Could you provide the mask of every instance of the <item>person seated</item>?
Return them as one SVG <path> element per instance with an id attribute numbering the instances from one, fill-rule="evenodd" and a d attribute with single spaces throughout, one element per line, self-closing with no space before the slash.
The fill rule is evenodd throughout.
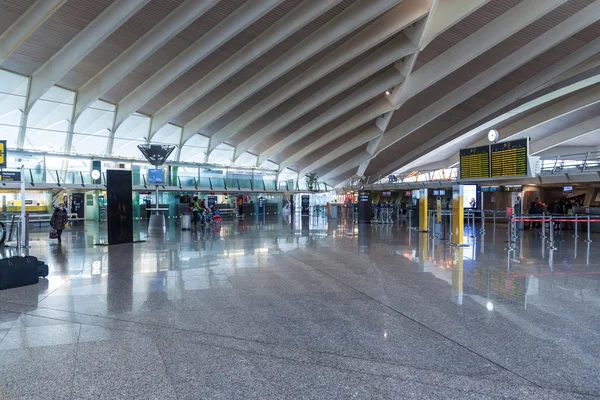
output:
<path id="1" fill-rule="evenodd" d="M 213 205 L 211 208 L 211 209 L 213 216 L 213 221 L 216 223 L 221 223 L 222 221 L 220 214 L 220 210 L 218 209 Z"/>

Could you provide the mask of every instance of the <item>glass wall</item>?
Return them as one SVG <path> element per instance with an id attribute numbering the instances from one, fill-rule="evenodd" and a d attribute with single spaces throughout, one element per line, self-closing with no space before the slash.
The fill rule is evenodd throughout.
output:
<path id="1" fill-rule="evenodd" d="M 144 159 L 137 146 L 148 142 L 151 121 L 149 117 L 135 112 L 119 125 L 111 138 L 116 109 L 115 105 L 99 100 L 94 102 L 78 116 L 74 116 L 75 92 L 55 86 L 48 90 L 33 106 L 25 119 L 22 112 L 26 108 L 27 90 L 29 78 L 6 71 L 0 70 L 0 138 L 7 141 L 8 149 L 21 149 L 82 155 L 109 156 L 132 159 Z M 184 144 L 180 152 L 174 150 L 168 161 L 176 161 L 179 153 L 179 162 L 206 163 L 228 166 L 233 165 L 234 147 L 222 143 L 206 157 L 208 145 L 208 138 L 201 135 L 196 135 Z M 182 134 L 182 128 L 168 123 L 156 132 L 150 143 L 180 145 Z M 245 152 L 235 162 L 236 166 L 256 167 L 256 156 Z M 22 122 L 26 123 L 23 137 L 19 138 Z M 276 170 L 278 165 L 271 163 L 264 168 Z M 71 127 L 73 117 L 75 121 Z"/>

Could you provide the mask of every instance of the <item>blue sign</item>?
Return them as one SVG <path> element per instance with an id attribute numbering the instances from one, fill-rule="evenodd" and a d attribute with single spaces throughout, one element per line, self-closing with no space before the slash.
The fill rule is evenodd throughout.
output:
<path id="1" fill-rule="evenodd" d="M 263 215 L 264 213 L 264 201 L 263 197 L 259 197 L 259 215 Z"/>
<path id="2" fill-rule="evenodd" d="M 148 172 L 148 183 L 163 183 L 163 170 L 161 169 L 149 169 Z"/>

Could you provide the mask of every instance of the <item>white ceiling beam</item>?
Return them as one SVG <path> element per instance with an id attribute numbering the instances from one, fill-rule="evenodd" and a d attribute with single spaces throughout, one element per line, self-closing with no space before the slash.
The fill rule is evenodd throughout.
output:
<path id="1" fill-rule="evenodd" d="M 37 0 L 34 4 L 29 7 L 23 14 L 0 35 L 0 65 L 26 40 L 58 9 L 67 1 L 65 0 Z"/>
<path id="2" fill-rule="evenodd" d="M 405 87 L 413 69 L 419 53 L 418 49 L 403 63 L 399 67 L 400 72 L 405 76 L 405 79 L 394 87 L 389 97 L 396 96 L 398 92 L 403 91 Z M 380 128 L 382 132 L 385 132 L 393 116 L 395 110 L 392 110 L 376 120 L 376 125 Z M 382 138 L 382 134 L 371 140 L 367 147 L 367 151 L 371 154 L 375 154 L 378 145 Z M 363 176 L 369 165 L 370 161 L 368 160 L 360 165 L 357 171 L 357 176 Z M 424 26 L 427 21 L 420 21 L 420 27 L 414 31 L 423 33 Z M 413 35 L 412 43 L 418 43 L 420 39 Z M 342 146 L 343 149 L 346 146 Z"/>
<path id="3" fill-rule="evenodd" d="M 320 1 L 306 0 L 295 8 L 256 38 L 172 100 L 153 115 L 150 136 L 154 135 L 158 130 L 172 119 L 180 114 L 208 93 L 239 71 L 321 14 L 340 2 L 342 0 L 326 0 Z M 182 144 L 193 135 L 189 135 L 183 139 Z"/>
<path id="4" fill-rule="evenodd" d="M 491 0 L 437 0 L 434 4 L 431 15 L 420 38 L 419 45 L 421 49 L 428 45 L 434 39 L 439 35 L 472 13 L 490 1 Z"/>
<path id="5" fill-rule="evenodd" d="M 590 78 L 582 82 L 573 84 L 556 92 L 550 93 L 528 102 L 507 113 L 499 116 L 467 132 L 459 138 L 451 139 L 458 133 L 477 123 L 488 116 L 495 113 L 512 104 L 517 100 L 530 95 L 547 86 L 548 82 L 554 82 L 556 78 L 575 68 L 600 52 L 600 39 L 597 39 L 542 71 L 486 106 L 435 137 L 399 159 L 385 168 L 386 173 L 390 173 L 401 167 L 411 168 L 426 160 L 423 157 L 429 157 L 429 152 L 435 149 L 437 151 L 447 149 L 465 138 L 486 132 L 508 118 L 512 117 L 517 113 L 521 113 L 572 91 L 578 90 L 595 83 L 598 79 Z M 566 109 L 588 105 L 596 95 L 592 93 L 582 98 L 578 96 L 564 102 Z"/>
<path id="6" fill-rule="evenodd" d="M 544 151 L 546 151 L 554 147 L 559 146 L 584 135 L 595 133 L 600 131 L 600 117 L 595 117 L 553 134 L 545 137 L 544 138 L 530 144 L 530 154 L 535 155 Z"/>
<path id="7" fill-rule="evenodd" d="M 375 2 L 368 0 L 358 0 L 335 17 L 285 53 L 272 63 L 213 105 L 189 122 L 184 127 L 184 140 L 194 135 L 249 97 L 333 43 L 357 29 L 400 2 L 402 0 L 379 0 Z"/>
<path id="8" fill-rule="evenodd" d="M 351 139 L 346 143 L 344 149 L 339 148 L 334 150 L 308 166 L 302 169 L 298 174 L 302 176 L 326 165 L 334 161 L 348 152 L 349 149 L 353 150 L 368 142 L 372 139 L 382 134 L 382 131 L 376 126 L 368 128 L 358 136 Z"/>
<path id="9" fill-rule="evenodd" d="M 538 156 L 540 156 L 544 159 L 557 157 L 574 154 L 580 154 L 587 153 L 591 151 L 598 151 L 597 147 L 585 146 L 571 146 L 567 144 L 565 145 L 559 145 L 543 151 L 535 153 Z"/>
<path id="10" fill-rule="evenodd" d="M 391 146 L 433 120 L 515 70 L 574 34 L 595 22 L 600 18 L 600 1 L 591 4 L 546 32 L 466 83 L 440 99 L 391 130 L 383 135 L 378 147 L 378 153 Z"/>
<path id="11" fill-rule="evenodd" d="M 314 151 L 363 124 L 364 124 L 393 109 L 393 107 L 389 101 L 384 97 L 377 101 L 373 104 L 347 120 L 333 129 L 325 135 L 316 140 L 308 146 L 298 150 L 296 153 L 279 163 L 280 170 L 283 170 L 291 164 L 301 159 Z"/>
<path id="12" fill-rule="evenodd" d="M 424 4 L 423 0 L 405 0 L 347 41 L 339 47 L 281 88 L 220 130 L 211 136 L 209 150 L 213 149 L 262 116 L 308 86 L 312 84 L 332 71 L 415 22 L 427 14 L 429 10 Z"/>
<path id="13" fill-rule="evenodd" d="M 148 31 L 80 88 L 75 106 L 75 121 L 86 108 L 108 91 L 129 73 L 160 48 L 194 21 L 220 1 L 221 0 L 186 0 L 157 24 Z"/>
<path id="14" fill-rule="evenodd" d="M 351 159 L 343 163 L 337 167 L 333 169 L 324 175 L 320 179 L 326 182 L 343 174 L 355 168 L 365 161 L 371 158 L 371 154 L 365 151 L 355 156 Z"/>
<path id="15" fill-rule="evenodd" d="M 28 113 L 36 102 L 57 82 L 112 33 L 140 9 L 147 4 L 150 0 L 128 0 L 114 2 L 64 46 L 53 55 L 50 59 L 34 72 L 31 78 L 30 93 L 26 109 Z"/>
<path id="16" fill-rule="evenodd" d="M 314 132 L 320 128 L 340 117 L 373 98 L 384 93 L 388 89 L 404 79 L 404 77 L 393 65 L 387 69 L 349 95 L 344 99 L 309 122 L 265 151 L 259 154 L 258 159 L 259 164 L 281 153 L 300 140 Z"/>
<path id="17" fill-rule="evenodd" d="M 490 0 L 435 0 L 431 11 L 425 20 L 420 21 L 410 34 L 412 41 L 421 49 L 427 46 L 434 38 L 478 9 Z M 402 72 L 407 78 L 393 89 L 392 102 L 397 103 L 398 99 L 404 97 L 410 80 L 412 79 L 412 72 L 419 54 L 419 50 L 412 55 L 410 60 L 406 63 Z M 374 155 L 383 136 L 379 136 L 370 142 L 367 151 Z M 378 119 L 378 123 L 381 129 L 385 131 L 393 116 L 393 111 L 385 118 Z M 366 161 L 359 166 L 356 176 L 363 176 L 368 168 L 370 161 Z"/>
<path id="18" fill-rule="evenodd" d="M 575 96 L 570 97 L 564 100 L 525 117 L 503 128 L 499 129 L 500 142 L 513 140 L 528 136 L 528 131 L 544 125 L 553 120 L 565 117 L 567 115 L 598 103 L 600 102 L 600 87 L 593 87 Z M 489 143 L 486 136 L 468 145 L 470 147 L 485 145 Z M 456 165 L 459 161 L 458 150 L 456 154 L 449 158 L 449 165 Z M 480 131 L 480 135 L 487 135 L 487 131 Z"/>
<path id="19" fill-rule="evenodd" d="M 405 90 L 397 92 L 392 98 L 393 103 L 399 106 L 410 98 L 426 89 L 485 52 L 562 4 L 567 0 L 524 0 L 474 33 L 423 66 L 413 74 L 407 84 Z"/>
<path id="20" fill-rule="evenodd" d="M 230 14 L 216 26 L 187 48 L 121 100 L 118 104 L 118 110 L 113 131 L 117 129 L 127 118 L 178 78 L 233 37 L 255 22 L 284 0 L 263 0 L 259 2 L 247 2 Z"/>
<path id="21" fill-rule="evenodd" d="M 288 111 L 248 138 L 243 141 L 236 147 L 234 159 L 236 159 L 249 149 L 277 132 L 298 118 L 334 97 L 350 87 L 414 51 L 417 47 L 403 35 L 384 46 L 369 57 L 361 62 L 305 100 Z"/>

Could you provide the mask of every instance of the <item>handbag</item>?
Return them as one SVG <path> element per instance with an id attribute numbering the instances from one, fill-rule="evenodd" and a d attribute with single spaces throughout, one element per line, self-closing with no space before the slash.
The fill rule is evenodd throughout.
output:
<path id="1" fill-rule="evenodd" d="M 58 237 L 58 232 L 55 230 L 51 230 L 49 233 L 49 238 L 52 239 L 57 239 Z"/>

